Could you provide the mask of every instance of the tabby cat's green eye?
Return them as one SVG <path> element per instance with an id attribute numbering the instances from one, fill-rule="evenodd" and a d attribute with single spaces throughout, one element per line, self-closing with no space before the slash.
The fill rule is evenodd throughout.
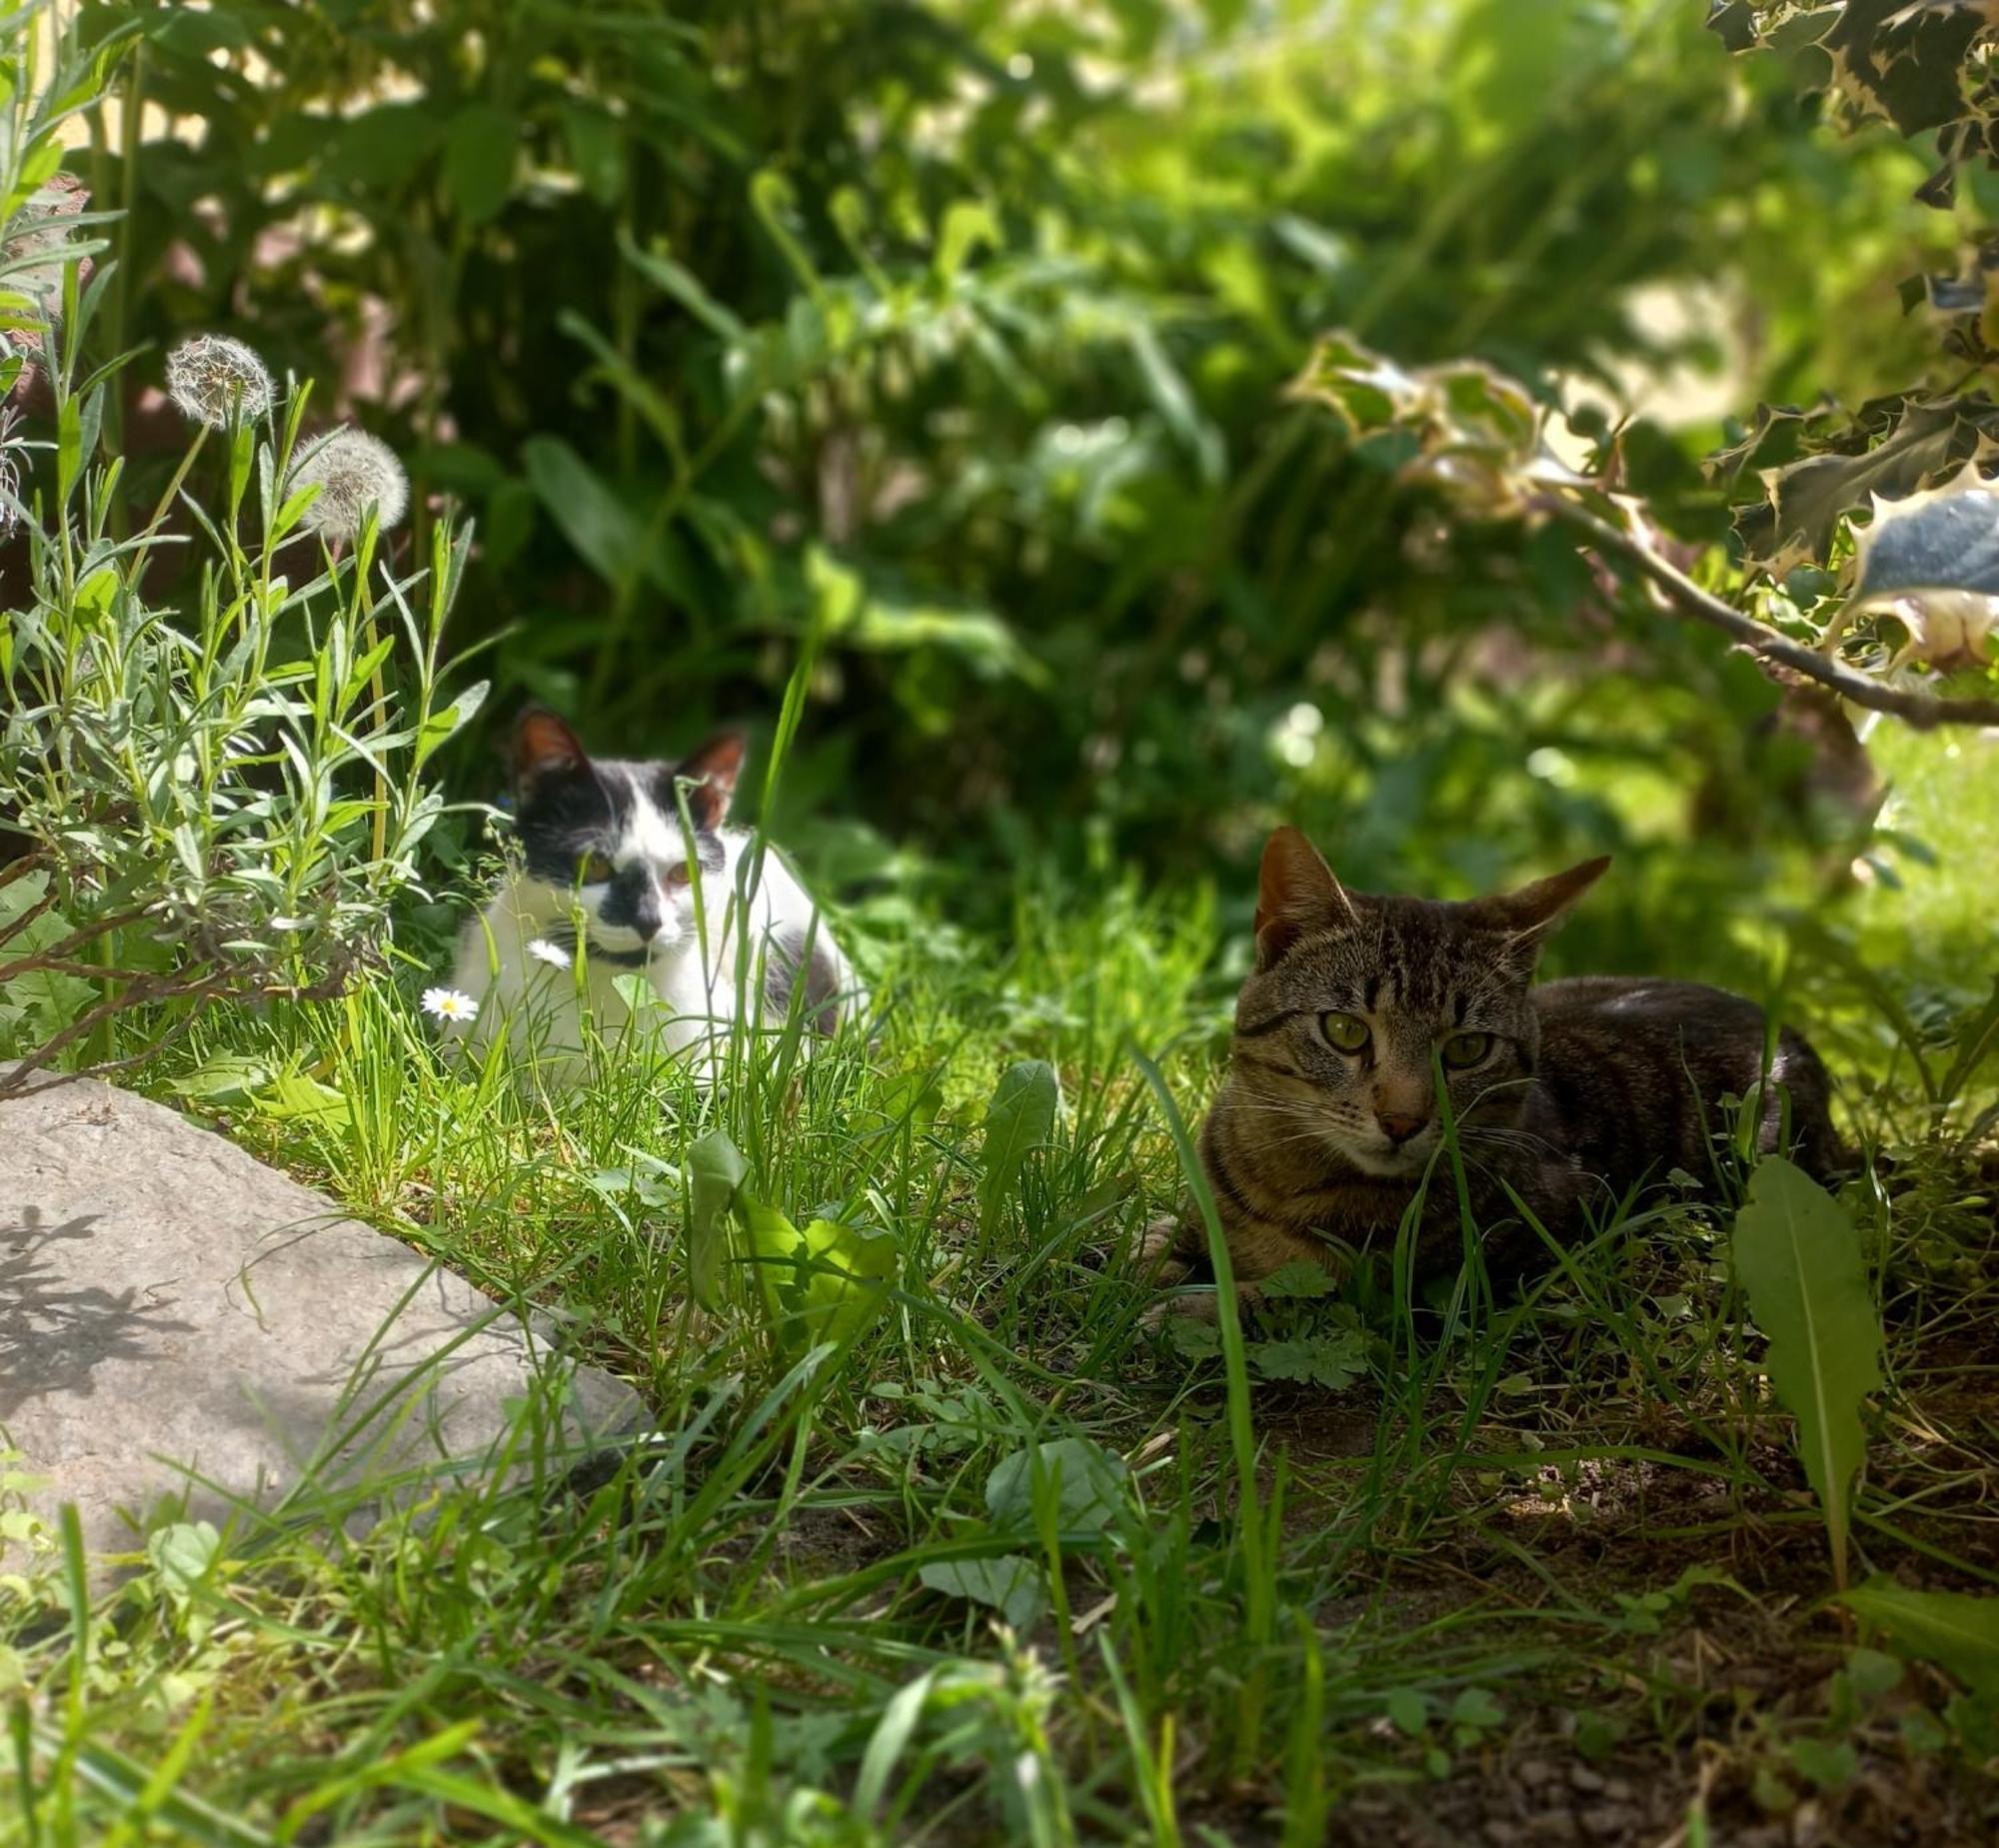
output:
<path id="1" fill-rule="evenodd" d="M 1329 1044 L 1342 1052 L 1353 1053 L 1365 1048 L 1370 1036 L 1369 1029 L 1364 1021 L 1352 1014 L 1341 1012 L 1328 1012 L 1321 1016 L 1321 1029 Z"/>
<path id="2" fill-rule="evenodd" d="M 1446 1066 L 1461 1068 L 1476 1064 L 1486 1055 L 1492 1045 L 1492 1035 L 1480 1032 L 1458 1032 L 1444 1040 L 1440 1050 L 1442 1061 Z"/>
<path id="3" fill-rule="evenodd" d="M 592 853 L 584 858 L 581 865 L 581 884 L 592 885 L 607 883 L 613 879 L 616 870 L 613 863 L 606 855 Z"/>

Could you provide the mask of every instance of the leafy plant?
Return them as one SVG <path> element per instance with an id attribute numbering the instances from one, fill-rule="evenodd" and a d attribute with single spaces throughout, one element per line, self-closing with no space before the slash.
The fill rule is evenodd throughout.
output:
<path id="1" fill-rule="evenodd" d="M 1862 708 L 1891 714 L 1920 727 L 1999 724 L 1999 696 L 1942 694 L 1896 683 L 1893 672 L 1917 657 L 1938 668 L 1985 662 L 1991 621 L 1984 585 L 1992 574 L 1988 518 L 1995 504 L 1974 469 L 1958 476 L 1949 491 L 1878 507 L 1849 592 L 1841 599 L 1832 579 L 1813 591 L 1804 609 L 1787 594 L 1766 596 L 1755 614 L 1739 609 L 1700 585 L 1669 557 L 1640 503 L 1617 490 L 1618 453 L 1613 442 L 1598 453 L 1596 474 L 1582 474 L 1556 458 L 1549 442 L 1550 411 L 1522 385 L 1482 363 L 1466 360 L 1407 370 L 1342 334 L 1326 337 L 1292 388 L 1296 397 L 1329 411 L 1352 442 L 1392 448 L 1399 480 L 1439 493 L 1467 520 L 1556 527 L 1623 579 L 1613 606 L 1628 612 L 1649 606 L 1722 633 L 1791 678 L 1815 684 Z M 1863 673 L 1840 662 L 1834 647 L 1849 626 L 1883 602 L 1896 608 L 1911 635 L 1909 646 Z M 1785 631 L 1815 613 L 1819 630 L 1808 647 Z M 1870 489 L 1857 480 L 1841 492 L 1840 507 L 1857 506 Z"/>
<path id="2" fill-rule="evenodd" d="M 170 1035 L 213 999 L 336 994 L 385 954 L 391 902 L 417 882 L 417 850 L 444 807 L 424 775 L 431 757 L 479 707 L 482 688 L 440 701 L 442 630 L 459 583 L 467 543 L 440 522 L 423 569 L 396 569 L 378 521 L 402 490 L 393 456 L 353 455 L 351 432 L 303 439 L 309 392 L 277 394 L 257 357 L 239 344 L 190 343 L 175 354 L 168 384 L 197 431 L 149 518 L 126 531 L 122 458 L 98 459 L 117 371 L 87 369 L 83 359 L 114 272 L 81 273 L 96 244 L 45 227 L 35 185 L 53 166 L 60 124 L 89 98 L 92 65 L 65 38 L 63 71 L 30 107 L 28 12 L 0 19 L 0 69 L 17 133 L 0 140 L 1 240 L 15 284 L 0 301 L 15 350 L 4 364 L 10 389 L 31 363 L 49 402 L 52 444 L 5 439 L 21 487 L 0 503 L 26 553 L 24 591 L 0 617 L 0 812 L 28 847 L 0 869 L 0 1032 L 19 1059 L 0 1087 L 15 1091 L 53 1061 L 105 1063 L 112 1020 L 141 1008 Z"/>
<path id="3" fill-rule="evenodd" d="M 1853 1482 L 1864 1461 L 1866 1442 L 1861 1412 L 1868 1395 L 1881 1387 L 1882 1328 L 1851 1217 L 1832 1196 L 1782 1156 L 1770 1156 L 1758 1163 L 1734 1226 L 1731 1254 L 1758 1326 L 1769 1340 L 1767 1366 L 1775 1394 L 1796 1419 L 1800 1457 L 1824 1517 L 1836 1584 L 1845 1590 Z"/>
<path id="4" fill-rule="evenodd" d="M 756 1298 L 777 1350 L 793 1358 L 819 1343 L 846 1344 L 862 1332 L 882 1307 L 899 1262 L 897 1242 L 890 1230 L 817 1215 L 802 1230 L 782 1211 L 748 1192 L 749 1165 L 725 1130 L 706 1133 L 689 1150 L 688 1273 L 694 1297 L 711 1311 L 727 1308 L 733 1296 L 724 1281 L 733 1267 L 755 1271 Z"/>
<path id="5" fill-rule="evenodd" d="M 566 9 L 469 0 L 434 10 L 295 11 L 239 0 L 195 8 L 90 0 L 90 29 L 138 26 L 146 48 L 89 163 L 103 197 L 133 200 L 113 346 L 197 324 L 240 333 L 301 374 L 355 376 L 425 493 L 448 489 L 480 516 L 461 641 L 488 644 L 501 692 L 587 709 L 612 742 L 668 749 L 712 718 L 764 711 L 830 571 L 852 587 L 811 693 L 838 734 L 808 728 L 787 799 L 797 815 L 839 797 L 881 827 L 1004 863 L 1024 830 L 1078 863 L 1096 829 L 1148 867 L 1185 873 L 1245 857 L 1244 801 L 1343 835 L 1353 878 L 1482 877 L 1480 861 L 1562 851 L 1546 834 L 1614 826 L 1602 809 L 1526 803 L 1520 748 L 1589 746 L 1641 776 L 1655 757 L 1764 768 L 1740 690 L 1708 662 L 1674 660 L 1692 695 L 1643 737 L 1533 697 L 1472 644 L 1499 628 L 1562 668 L 1598 667 L 1574 562 L 1498 529 L 1439 534 L 1430 508 L 1280 394 L 1322 328 L 1348 324 L 1414 362 L 1473 350 L 1534 377 L 1699 358 L 1706 330 L 1664 340 L 1634 311 L 1637 291 L 1756 265 L 1759 316 L 1827 325 L 1864 285 L 1889 158 L 1808 159 L 1781 73 L 1727 67 L 1689 6 L 1633 0 L 1453 0 L 1421 10 L 1118 6 L 1104 10 L 720 0 Z M 1789 839 L 1800 819 L 1778 802 L 1757 826 Z M 1863 221 L 1849 238 L 1815 231 L 1835 212 Z M 1744 213 L 1741 174 L 1772 204 Z"/>

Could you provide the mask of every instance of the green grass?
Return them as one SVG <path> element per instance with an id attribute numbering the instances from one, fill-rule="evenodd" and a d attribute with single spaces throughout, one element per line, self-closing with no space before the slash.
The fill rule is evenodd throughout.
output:
<path id="1" fill-rule="evenodd" d="M 1126 1249 L 1185 1182 L 1145 1058 L 1188 1123 L 1218 1074 L 1230 994 L 1214 908 L 1201 899 L 1024 884 L 1000 943 L 944 926 L 932 900 L 869 939 L 880 1026 L 806 1063 L 750 1058 L 710 1094 L 612 1057 L 589 1087 L 554 1100 L 442 1060 L 410 1002 L 422 970 L 312 1009 L 212 1016 L 147 1080 L 158 1092 L 248 1057 L 262 1075 L 205 1101 L 241 1139 L 494 1292 L 558 1307 L 585 1353 L 638 1385 L 658 1433 L 591 1478 L 435 1484 L 412 1511 L 353 1538 L 322 1493 L 240 1521 L 192 1578 L 165 1553 L 90 1606 L 57 1552 L 0 1619 L 0 1689 L 15 1688 L 0 1842 L 646 1842 L 1524 1840 L 1522 1815 L 1572 1809 L 1580 1839 L 1711 1839 L 1810 1802 L 1858 1839 L 1885 1839 L 1891 1808 L 1943 1840 L 1977 1838 L 1989 1733 L 1936 1673 L 1864 1650 L 1831 1607 L 1822 1529 L 1753 1359 L 1713 1218 L 1656 1195 L 1514 1300 L 1437 1315 L 1378 1284 L 1314 1309 L 1353 1364 L 1349 1387 L 1239 1383 L 1140 1320 L 1151 1295 Z M 1857 1133 L 1904 1153 L 1893 1187 L 1855 1187 L 1888 1315 L 1889 1367 L 1855 1525 L 1856 1569 L 1959 1590 L 1998 1584 L 1989 1385 L 1999 1354 L 1991 1198 L 1954 1135 L 1990 1084 L 1939 1114 L 1910 1107 L 1909 997 L 1950 983 L 1914 956 L 1892 980 L 1813 959 L 1794 1006 L 1841 1054 Z M 711 1313 L 690 1300 L 684 1160 L 717 1128 L 744 1151 L 755 1196 L 787 1213 L 892 1232 L 897 1264 L 882 1313 L 844 1350 L 783 1343 L 740 1265 Z M 1034 1057 L 1060 1073 L 1057 1126 L 1001 1200 L 982 1212 L 983 1110 L 1001 1072 Z M 1878 921 L 1878 892 L 1843 923 L 1859 955 Z"/>

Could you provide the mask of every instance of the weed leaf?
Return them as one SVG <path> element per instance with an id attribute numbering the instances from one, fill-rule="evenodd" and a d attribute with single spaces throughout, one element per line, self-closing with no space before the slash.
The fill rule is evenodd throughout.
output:
<path id="1" fill-rule="evenodd" d="M 1053 1067 L 1044 1060 L 1024 1060 L 1011 1065 L 1000 1078 L 988 1107 L 985 1126 L 984 1171 L 979 1190 L 983 1235 L 990 1237 L 1004 1206 L 1013 1191 L 1028 1151 L 1047 1142 L 1053 1130 L 1059 1088 Z"/>
<path id="2" fill-rule="evenodd" d="M 794 1352 L 822 1342 L 843 1343 L 861 1330 L 880 1307 L 897 1262 L 896 1242 L 888 1232 L 816 1217 L 801 1231 L 781 1210 L 750 1200 L 741 1206 L 765 1304 L 780 1344 Z"/>
<path id="3" fill-rule="evenodd" d="M 1245 1349 L 1251 1365 L 1263 1379 L 1314 1384 L 1335 1393 L 1351 1385 L 1365 1369 L 1366 1340 L 1357 1330 L 1341 1329 L 1302 1337 L 1250 1341 Z"/>
<path id="4" fill-rule="evenodd" d="M 1860 1617 L 1877 1626 L 1907 1653 L 1938 1664 L 1965 1683 L 1982 1700 L 1999 1704 L 1999 1596 L 1909 1590 L 1884 1577 L 1847 1591 L 1842 1601 Z"/>
<path id="5" fill-rule="evenodd" d="M 1039 1574 L 1031 1560 L 1014 1553 L 993 1558 L 939 1561 L 920 1567 L 919 1580 L 927 1588 L 994 1608 L 1016 1630 L 1028 1627 L 1039 1617 L 1046 1605 Z"/>
<path id="6" fill-rule="evenodd" d="M 1039 1468 L 1053 1482 L 1058 1499 L 1058 1525 L 1067 1531 L 1099 1532 L 1119 1511 L 1129 1470 L 1121 1458 L 1086 1438 L 1065 1438 L 1037 1445 Z M 1002 1460 L 993 1471 L 987 1485 L 987 1503 L 994 1526 L 1000 1530 L 1031 1530 L 1033 1523 L 1033 1478 L 1035 1451 L 1022 1450 Z"/>
<path id="7" fill-rule="evenodd" d="M 715 1129 L 698 1140 L 689 1149 L 690 1203 L 688 1236 L 690 1285 L 697 1302 L 711 1312 L 720 1309 L 719 1283 L 728 1248 L 730 1210 L 748 1170 L 743 1156 L 725 1131 Z"/>
<path id="8" fill-rule="evenodd" d="M 1844 1588 L 1850 1488 L 1866 1454 L 1861 1409 L 1866 1396 L 1881 1385 L 1882 1326 L 1868 1284 L 1856 1229 L 1846 1210 L 1791 1162 L 1773 1155 L 1758 1164 L 1733 1231 L 1733 1258 L 1756 1322 L 1768 1338 L 1768 1372 L 1779 1400 L 1796 1417 L 1801 1461 L 1824 1514 L 1837 1583 Z"/>

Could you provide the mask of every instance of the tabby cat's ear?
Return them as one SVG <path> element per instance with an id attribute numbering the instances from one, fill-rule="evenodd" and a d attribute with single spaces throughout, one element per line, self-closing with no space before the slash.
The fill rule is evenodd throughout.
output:
<path id="1" fill-rule="evenodd" d="M 1299 830 L 1288 826 L 1277 829 L 1267 842 L 1261 859 L 1254 928 L 1257 967 L 1266 969 L 1273 965 L 1300 935 L 1313 927 L 1326 928 L 1357 922 L 1353 905 L 1322 857 Z"/>
<path id="2" fill-rule="evenodd" d="M 1479 901 L 1477 907 L 1491 926 L 1504 931 L 1515 940 L 1535 949 L 1611 865 L 1608 855 L 1579 864 L 1573 868 L 1511 892 Z"/>
<path id="3" fill-rule="evenodd" d="M 721 826 L 727 815 L 735 792 L 746 753 L 746 739 L 738 732 L 719 733 L 704 743 L 675 769 L 674 780 L 695 784 L 687 796 L 690 817 L 698 829 L 710 832 Z"/>
<path id="4" fill-rule="evenodd" d="M 523 800 L 531 796 L 539 783 L 550 776 L 569 774 L 590 768 L 586 754 L 566 722 L 551 711 L 532 706 L 522 712 L 516 722 L 512 750 L 512 770 L 516 791 Z"/>

